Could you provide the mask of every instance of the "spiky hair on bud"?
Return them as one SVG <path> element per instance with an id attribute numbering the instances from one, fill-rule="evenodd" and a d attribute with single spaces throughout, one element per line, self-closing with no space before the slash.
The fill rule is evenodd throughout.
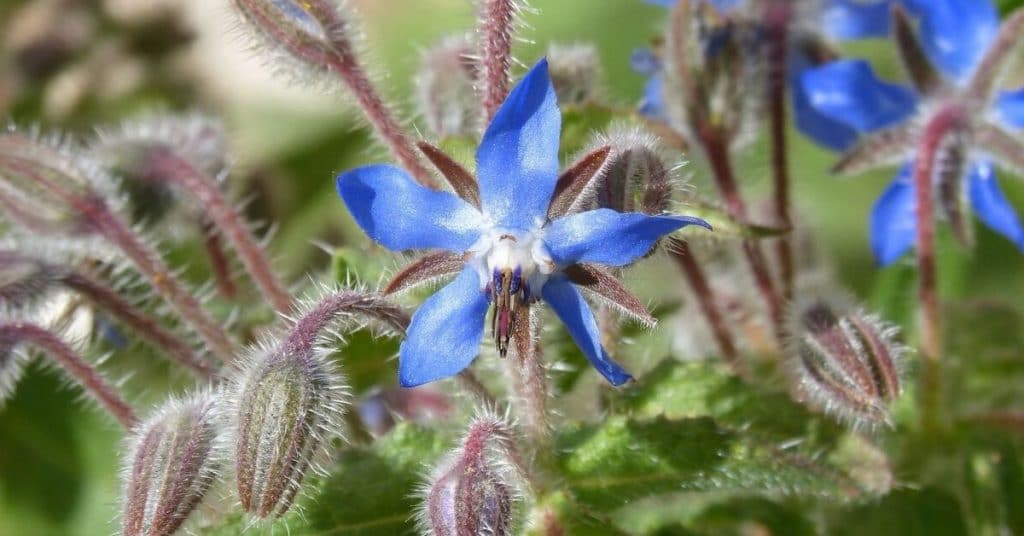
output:
<path id="1" fill-rule="evenodd" d="M 514 449 L 511 436 L 513 429 L 507 419 L 488 411 L 484 411 L 472 420 L 459 446 L 435 466 L 418 492 L 422 502 L 416 516 L 421 533 L 439 536 L 458 536 L 474 534 L 503 535 L 514 534 L 515 503 L 521 499 L 519 489 L 526 488 L 521 459 Z"/>
<path id="2" fill-rule="evenodd" d="M 479 68 L 473 57 L 473 44 L 466 35 L 446 36 L 421 53 L 420 65 L 414 80 L 416 109 L 423 118 L 429 131 L 438 138 L 457 136 L 475 136 L 479 128 L 479 112 L 475 90 Z"/>
<path id="3" fill-rule="evenodd" d="M 162 405 L 127 438 L 122 473 L 122 535 L 127 536 L 170 536 L 182 528 L 205 498 L 220 476 L 223 461 L 217 447 L 220 434 L 219 398 L 212 392 L 200 391 L 178 399 L 171 399 Z"/>
<path id="4" fill-rule="evenodd" d="M 551 80 L 557 96 L 558 103 L 563 106 L 582 106 L 602 98 L 604 90 L 603 70 L 596 46 L 590 43 L 574 43 L 570 44 L 552 43 L 548 47 L 547 56 Z"/>
<path id="5" fill-rule="evenodd" d="M 325 337 L 328 328 L 339 321 L 346 327 L 370 319 L 391 329 L 402 331 L 408 323 L 408 317 L 402 310 L 376 295 L 350 290 L 326 292 L 302 306 L 287 332 L 277 339 L 269 339 L 253 349 L 227 387 L 227 419 L 239 500 L 244 510 L 257 518 L 279 517 L 288 512 L 295 500 L 305 476 L 310 469 L 322 472 L 320 465 L 328 455 L 332 440 L 342 436 L 341 418 L 349 404 L 349 388 L 335 362 L 330 359 Z"/>
<path id="6" fill-rule="evenodd" d="M 589 146 L 607 146 L 611 149 L 603 176 L 594 193 L 597 206 L 625 212 L 636 211 L 651 214 L 660 214 L 670 210 L 673 192 L 687 191 L 688 187 L 680 172 L 687 162 L 671 156 L 658 137 L 643 128 L 616 122 L 606 132 L 595 135 Z"/>
<path id="7" fill-rule="evenodd" d="M 215 117 L 198 113 L 173 114 L 165 113 L 152 113 L 123 122 L 115 126 L 97 129 L 96 134 L 88 147 L 102 165 L 130 178 L 142 181 L 161 178 L 146 173 L 138 168 L 145 155 L 141 153 L 152 147 L 169 147 L 202 172 L 219 179 L 224 177 L 224 171 L 230 166 L 230 158 L 227 134 L 223 122 Z"/>
<path id="8" fill-rule="evenodd" d="M 789 310 L 784 364 L 796 399 L 823 411 L 855 429 L 870 429 L 880 425 L 891 425 L 890 405 L 901 395 L 901 379 L 906 348 L 896 340 L 898 329 L 860 307 L 847 295 L 839 293 L 806 294 L 798 299 Z"/>
<path id="9" fill-rule="evenodd" d="M 312 84 L 319 89 L 329 90 L 338 86 L 331 79 L 330 69 L 342 58 L 352 59 L 357 52 L 352 48 L 361 42 L 359 27 L 351 18 L 354 13 L 345 0 L 232 0 L 233 11 L 237 16 L 237 34 L 250 42 L 252 49 L 274 73 L 291 82 L 300 85 Z"/>

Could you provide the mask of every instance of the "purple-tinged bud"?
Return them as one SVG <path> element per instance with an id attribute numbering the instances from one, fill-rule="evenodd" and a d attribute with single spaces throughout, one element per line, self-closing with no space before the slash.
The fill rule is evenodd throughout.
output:
<path id="1" fill-rule="evenodd" d="M 903 347 L 895 341 L 896 329 L 851 304 L 846 299 L 817 299 L 796 304 L 789 326 L 790 339 L 787 354 L 787 365 L 796 395 L 804 401 L 855 427 L 869 427 L 873 425 L 891 423 L 889 407 L 901 394 L 900 376 Z"/>
<path id="2" fill-rule="evenodd" d="M 9 312 L 24 312 L 34 307 L 43 301 L 58 284 L 63 273 L 55 267 L 32 257 L 26 256 L 12 250 L 0 249 L 0 309 Z"/>
<path id="3" fill-rule="evenodd" d="M 420 67 L 415 80 L 416 105 L 431 133 L 440 138 L 458 136 L 474 136 L 478 131 L 479 114 L 475 86 L 478 67 L 472 58 L 473 48 L 470 40 L 462 36 L 449 36 L 423 52 Z"/>
<path id="4" fill-rule="evenodd" d="M 221 465 L 215 448 L 218 438 L 217 398 L 209 393 L 198 393 L 181 400 L 172 400 L 166 403 L 150 418 L 134 430 L 129 440 L 129 455 L 122 474 L 123 486 L 123 511 L 122 534 L 126 536 L 169 536 L 177 532 L 201 503 L 220 473 Z"/>
<path id="5" fill-rule="evenodd" d="M 460 448 L 435 471 L 428 486 L 424 489 L 425 499 L 424 509 L 420 513 L 420 522 L 425 532 L 438 536 L 509 535 L 512 528 L 514 488 L 509 482 L 509 465 L 517 462 L 507 459 L 509 441 L 504 423 L 492 417 L 484 417 L 475 421 L 470 427 Z"/>
<path id="6" fill-rule="evenodd" d="M 581 43 L 577 44 L 560 44 L 552 43 L 548 49 L 547 56 L 551 80 L 557 96 L 558 103 L 563 106 L 582 105 L 592 102 L 601 97 L 603 76 L 600 60 L 596 47 L 592 44 Z"/>
<path id="7" fill-rule="evenodd" d="M 272 56 L 266 60 L 269 66 L 299 81 L 303 81 L 311 74 L 322 75 L 342 58 L 349 58 L 352 54 L 353 28 L 342 2 L 330 0 L 231 0 L 247 34 L 257 38 L 256 47 L 270 52 Z M 288 70 L 289 66 L 297 68 Z"/>
<path id="8" fill-rule="evenodd" d="M 238 496 L 245 511 L 260 518 L 281 516 L 291 508 L 308 469 L 318 466 L 318 460 L 326 456 L 331 440 L 340 436 L 340 418 L 347 409 L 348 389 L 343 377 L 328 357 L 330 350 L 321 346 L 320 339 L 327 327 L 340 317 L 363 316 L 378 320 L 392 329 L 403 330 L 408 324 L 408 316 L 400 309 L 377 296 L 351 291 L 342 291 L 326 295 L 304 309 L 288 333 L 278 341 L 254 352 L 233 382 L 229 391 L 232 403 L 229 415 L 232 425 Z"/>
<path id="9" fill-rule="evenodd" d="M 679 0 L 671 15 L 664 46 L 664 104 L 671 126 L 693 139 L 712 134 L 726 140 L 735 148 L 752 140 L 763 99 L 760 93 L 750 89 L 764 87 L 763 33 L 758 25 L 739 17 L 735 18 L 722 14 L 708 2 L 697 0 Z"/>
<path id="10" fill-rule="evenodd" d="M 650 214 L 660 214 L 669 210 L 673 186 L 673 169 L 663 147 L 655 136 L 639 128 L 622 126 L 616 126 L 597 139 L 596 144 L 609 146 L 611 150 L 604 173 L 604 179 L 599 185 L 596 198 L 598 206 L 622 212 L 638 211 Z"/>

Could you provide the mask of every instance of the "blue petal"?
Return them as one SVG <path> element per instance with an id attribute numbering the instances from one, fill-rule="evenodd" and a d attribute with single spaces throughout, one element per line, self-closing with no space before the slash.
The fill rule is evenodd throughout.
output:
<path id="1" fill-rule="evenodd" d="M 473 207 L 451 193 L 432 190 L 419 185 L 405 171 L 390 165 L 372 165 L 342 173 L 337 179 L 337 189 L 356 222 L 373 240 L 392 250 L 439 248 L 462 253 L 478 240 L 483 222 L 481 214 Z"/>
<path id="2" fill-rule="evenodd" d="M 914 244 L 916 237 L 916 202 L 912 178 L 912 165 L 906 164 L 900 171 L 896 178 L 876 202 L 871 215 L 871 244 L 877 263 L 881 266 L 885 266 L 895 261 L 905 254 Z"/>
<path id="3" fill-rule="evenodd" d="M 404 387 L 412 387 L 454 375 L 466 368 L 479 353 L 488 303 L 487 295 L 482 291 L 478 274 L 474 268 L 466 266 L 457 278 L 426 300 L 414 314 L 405 339 L 400 348 L 399 359 L 399 382 Z"/>
<path id="4" fill-rule="evenodd" d="M 633 51 L 630 57 L 630 66 L 636 72 L 643 75 L 650 76 L 660 72 L 661 68 L 661 62 L 650 48 L 638 48 Z"/>
<path id="5" fill-rule="evenodd" d="M 920 40 L 926 53 L 934 64 L 953 80 L 961 81 L 971 74 L 989 48 L 998 30 L 999 20 L 998 12 L 992 2 L 985 0 L 903 0 L 910 14 L 920 19 Z"/>
<path id="6" fill-rule="evenodd" d="M 909 89 L 902 86 L 881 81 L 874 74 L 869 64 L 862 60 L 841 60 L 805 70 L 800 77 L 800 83 L 806 95 L 809 106 L 826 117 L 843 123 L 861 133 L 874 131 L 897 123 L 915 113 L 916 95 Z"/>
<path id="7" fill-rule="evenodd" d="M 822 15 L 822 27 L 826 35 L 841 40 L 888 36 L 889 30 L 892 0 L 833 0 L 825 6 Z"/>
<path id="8" fill-rule="evenodd" d="M 803 71 L 814 66 L 804 53 L 795 52 L 788 63 L 790 91 L 796 127 L 805 135 L 822 146 L 835 151 L 844 151 L 850 148 L 855 142 L 858 136 L 857 131 L 843 123 L 824 115 L 811 106 L 808 93 L 799 79 Z"/>
<path id="9" fill-rule="evenodd" d="M 995 106 L 1000 120 L 1006 125 L 1014 129 L 1024 128 L 1024 88 L 1013 91 L 1004 91 L 1000 93 L 996 101 Z"/>
<path id="10" fill-rule="evenodd" d="M 549 279 L 542 289 L 542 297 L 565 325 L 570 335 L 596 370 L 600 373 L 614 386 L 619 386 L 633 378 L 618 364 L 614 362 L 601 345 L 600 333 L 591 310 L 575 286 L 563 277 Z"/>
<path id="11" fill-rule="evenodd" d="M 642 115 L 651 119 L 667 122 L 668 120 L 663 101 L 663 81 L 661 76 L 656 74 L 650 77 L 644 89 L 644 94 L 637 111 Z"/>
<path id="12" fill-rule="evenodd" d="M 549 77 L 547 61 L 542 59 L 512 90 L 497 112 L 485 133 L 477 153 L 477 172 L 483 210 L 499 226 L 514 229 L 530 229 L 545 216 L 559 173 L 559 147 L 561 116 L 556 104 L 556 96 Z"/>
<path id="13" fill-rule="evenodd" d="M 969 193 L 972 206 L 977 217 L 993 230 L 1008 238 L 1019 248 L 1024 249 L 1024 229 L 1016 212 L 999 187 L 993 167 L 990 162 L 978 160 L 972 168 L 969 178 Z"/>
<path id="14" fill-rule="evenodd" d="M 710 225 L 700 218 L 680 216 L 651 216 L 640 213 L 624 213 L 604 208 L 566 216 L 550 223 L 546 229 L 544 241 L 554 261 L 561 266 L 579 263 L 594 263 L 615 266 L 623 266 L 648 253 L 659 238 L 687 225 L 698 225 L 710 229 Z"/>

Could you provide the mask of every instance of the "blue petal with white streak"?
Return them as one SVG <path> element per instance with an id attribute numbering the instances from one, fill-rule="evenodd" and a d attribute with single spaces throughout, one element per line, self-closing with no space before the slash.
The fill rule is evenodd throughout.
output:
<path id="1" fill-rule="evenodd" d="M 337 190 L 357 223 L 369 237 L 387 248 L 395 251 L 438 248 L 462 253 L 479 239 L 483 218 L 475 208 L 451 193 L 433 190 L 416 183 L 404 170 L 390 165 L 371 165 L 342 173 L 337 180 Z"/>
<path id="2" fill-rule="evenodd" d="M 1013 129 L 1019 129 L 1024 128 L 1024 88 L 1012 91 L 1004 91 L 1000 93 L 996 100 L 995 105 L 999 120 L 1005 125 Z"/>
<path id="3" fill-rule="evenodd" d="M 892 0 L 834 0 L 825 3 L 822 13 L 822 27 L 825 33 L 835 39 L 844 40 L 874 37 L 886 37 L 889 33 Z"/>
<path id="4" fill-rule="evenodd" d="M 902 257 L 913 245 L 916 239 L 916 209 L 915 190 L 912 183 L 912 167 L 907 163 L 875 204 L 870 219 L 870 230 L 872 250 L 879 265 L 886 266 Z"/>
<path id="5" fill-rule="evenodd" d="M 544 241 L 556 265 L 563 266 L 578 263 L 594 263 L 612 266 L 624 266 L 647 254 L 662 236 L 688 225 L 697 225 L 710 229 L 710 225 L 700 218 L 680 216 L 651 216 L 640 213 L 623 213 L 604 208 L 566 216 L 550 223 L 546 228 Z"/>
<path id="6" fill-rule="evenodd" d="M 600 333 L 592 311 L 575 286 L 563 277 L 556 277 L 549 280 L 542 288 L 542 296 L 566 327 L 571 336 L 593 367 L 607 379 L 613 386 L 619 386 L 632 379 L 631 375 L 620 365 L 611 359 L 600 343 Z"/>
<path id="7" fill-rule="evenodd" d="M 800 51 L 795 51 L 790 54 L 790 60 L 787 65 L 791 98 L 796 127 L 804 134 L 822 146 L 837 151 L 845 151 L 855 143 L 858 136 L 857 131 L 843 122 L 835 120 L 821 113 L 811 105 L 808 94 L 800 80 L 802 72 L 814 66 L 806 55 Z"/>
<path id="8" fill-rule="evenodd" d="M 841 122 L 862 133 L 878 130 L 902 121 L 914 114 L 917 100 L 915 93 L 908 88 L 879 80 L 868 63 L 862 60 L 840 60 L 804 71 L 800 77 L 800 83 L 810 106 L 826 117 Z"/>
<path id="9" fill-rule="evenodd" d="M 976 160 L 968 177 L 969 194 L 972 207 L 977 217 L 991 229 L 1009 239 L 1019 248 L 1024 250 L 1024 229 L 1016 212 L 1001 190 L 998 183 L 993 166 L 990 162 L 982 160 Z"/>
<path id="10" fill-rule="evenodd" d="M 994 4 L 987 0 L 902 0 L 909 13 L 920 20 L 919 34 L 923 48 L 933 64 L 954 81 L 962 82 L 971 74 L 991 45 L 999 27 L 999 16 Z"/>
<path id="11" fill-rule="evenodd" d="M 458 277 L 426 300 L 414 314 L 405 339 L 400 348 L 399 361 L 399 382 L 404 387 L 413 387 L 457 374 L 467 367 L 479 353 L 486 313 L 489 302 L 481 287 L 478 274 L 474 268 L 466 266 Z"/>
<path id="12" fill-rule="evenodd" d="M 477 173 L 483 212 L 502 228 L 530 230 L 545 216 L 559 173 L 559 149 L 561 117 L 548 73 L 547 60 L 540 60 L 512 90 L 498 110 L 486 131 L 477 152 Z"/>

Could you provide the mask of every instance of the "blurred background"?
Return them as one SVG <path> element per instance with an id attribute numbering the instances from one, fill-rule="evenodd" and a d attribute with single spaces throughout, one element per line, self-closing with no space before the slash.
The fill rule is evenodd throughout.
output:
<path id="1" fill-rule="evenodd" d="M 226 2 L 205 0 L 0 0 L 0 115 L 16 125 L 83 133 L 144 112 L 197 110 L 223 117 L 232 135 L 235 164 L 231 182 L 236 197 L 250 197 L 249 216 L 277 226 L 271 250 L 289 281 L 325 271 L 331 258 L 317 244 L 367 247 L 334 192 L 334 175 L 360 163 L 387 159 L 387 153 L 371 141 L 359 116 L 341 92 L 331 95 L 281 82 L 233 29 Z M 118 430 L 95 411 L 81 406 L 55 373 L 30 371 L 0 413 L 0 535 L 103 534 L 111 532 L 116 515 Z M 851 179 L 829 177 L 827 170 L 834 157 L 791 132 L 792 167 L 800 226 L 812 230 L 844 283 L 894 320 L 905 320 L 912 294 L 891 293 L 893 287 L 905 288 L 913 273 L 905 262 L 881 271 L 874 267 L 868 244 L 867 217 L 874 201 L 892 176 L 888 171 Z M 536 13 L 528 13 L 515 54 L 524 66 L 532 64 L 551 43 L 593 42 L 603 61 L 606 93 L 611 102 L 630 107 L 637 101 L 645 80 L 630 70 L 628 56 L 660 33 L 665 11 L 637 0 L 531 0 Z M 422 50 L 448 34 L 472 31 L 475 6 L 468 0 L 349 0 L 365 21 L 365 60 L 382 90 L 414 120 L 410 89 Z M 941 273 L 944 297 L 1020 299 L 1024 294 L 1024 258 L 1012 245 L 979 225 L 976 250 L 965 252 L 944 236 Z M 752 197 L 769 185 L 764 137 L 740 156 L 737 169 Z M 870 56 L 880 74 L 896 79 L 901 76 L 888 42 L 850 44 L 847 53 Z M 713 196 L 699 155 L 692 155 L 687 171 L 698 192 Z M 1016 206 L 1024 208 L 1024 186 L 1007 176 L 1001 183 Z M 661 295 L 679 290 L 653 286 L 652 280 L 639 282 L 647 295 Z M 187 264 L 190 250 L 182 246 L 171 253 Z M 138 399 L 146 400 L 146 390 L 136 387 Z"/>

